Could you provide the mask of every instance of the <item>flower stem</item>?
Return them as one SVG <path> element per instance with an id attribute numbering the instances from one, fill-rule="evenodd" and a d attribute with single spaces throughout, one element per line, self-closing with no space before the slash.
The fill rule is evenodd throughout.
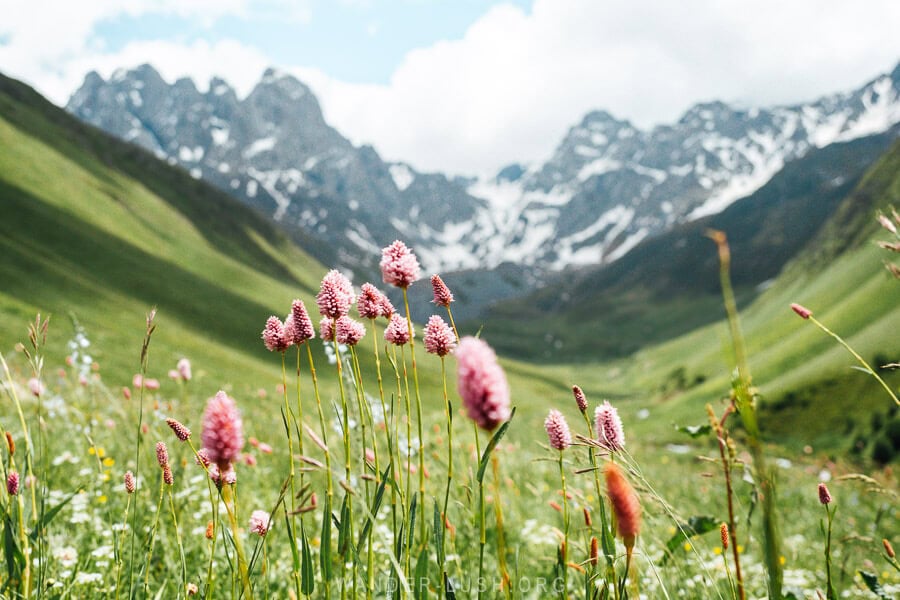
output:
<path id="1" fill-rule="evenodd" d="M 561 479 L 564 528 L 564 539 L 562 551 L 563 587 L 561 597 L 568 598 L 568 551 L 569 529 L 570 521 L 569 519 L 568 498 L 562 450 L 559 450 L 559 470 Z"/>
<path id="2" fill-rule="evenodd" d="M 424 462 L 424 440 L 422 422 L 422 412 L 421 399 L 417 371 L 417 366 L 415 352 L 415 344 L 408 298 L 407 287 L 402 288 L 407 321 L 411 354 L 411 360 L 415 390 L 418 433 L 419 441 L 418 455 L 419 463 L 419 504 L 424 511 L 425 503 Z M 426 527 L 426 518 L 419 519 L 420 525 L 420 541 L 423 547 L 427 546 Z"/>

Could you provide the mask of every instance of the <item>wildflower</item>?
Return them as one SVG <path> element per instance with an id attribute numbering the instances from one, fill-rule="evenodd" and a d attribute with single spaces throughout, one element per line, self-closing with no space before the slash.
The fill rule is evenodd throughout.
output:
<path id="1" fill-rule="evenodd" d="M 426 325 L 424 333 L 424 343 L 427 352 L 443 357 L 450 353 L 456 345 L 456 337 L 452 330 L 440 316 L 432 315 Z"/>
<path id="2" fill-rule="evenodd" d="M 19 474 L 15 471 L 10 471 L 7 478 L 7 491 L 10 496 L 14 496 L 18 494 L 19 490 L 20 481 Z"/>
<path id="3" fill-rule="evenodd" d="M 323 317 L 320 322 L 319 329 L 320 338 L 324 341 L 329 342 L 334 341 L 335 337 L 335 320 L 329 317 Z"/>
<path id="4" fill-rule="evenodd" d="M 729 546 L 729 535 L 728 528 L 727 524 L 723 523 L 720 526 L 720 534 L 722 549 L 727 550 Z"/>
<path id="5" fill-rule="evenodd" d="M 171 468 L 168 464 L 163 467 L 163 479 L 165 484 L 171 486 L 174 482 L 173 474 Z"/>
<path id="6" fill-rule="evenodd" d="M 897 235 L 897 230 L 893 222 L 883 214 L 879 214 L 877 218 L 882 227 L 891 233 Z"/>
<path id="7" fill-rule="evenodd" d="M 290 345 L 290 341 L 286 335 L 284 325 L 278 317 L 274 316 L 270 316 L 267 320 L 265 327 L 262 333 L 262 338 L 266 347 L 270 351 L 284 352 Z"/>
<path id="8" fill-rule="evenodd" d="M 160 467 L 164 467 L 168 465 L 169 461 L 169 457 L 167 447 L 165 443 L 159 440 L 156 445 L 156 454 L 158 463 Z"/>
<path id="9" fill-rule="evenodd" d="M 372 319 L 382 316 L 389 318 L 394 311 L 393 307 L 386 295 L 369 282 L 362 286 L 360 294 L 357 300 L 357 309 L 361 318 Z"/>
<path id="10" fill-rule="evenodd" d="M 143 384 L 146 389 L 153 391 L 160 389 L 160 384 L 158 380 L 153 378 L 147 378 L 143 380 Z"/>
<path id="11" fill-rule="evenodd" d="M 139 389 L 143 387 L 143 376 L 140 374 L 136 374 L 133 376 L 132 383 L 132 387 L 137 388 Z"/>
<path id="12" fill-rule="evenodd" d="M 640 525 L 641 508 L 636 494 L 622 472 L 621 468 L 615 463 L 610 462 L 606 466 L 604 471 L 609 499 L 615 515 L 618 534 L 622 537 L 629 555 L 634 545 L 635 539 L 638 533 Z"/>
<path id="13" fill-rule="evenodd" d="M 439 306 L 448 307 L 454 300 L 453 294 L 451 292 L 439 275 L 435 274 L 431 276 L 431 282 L 433 290 L 433 302 Z"/>
<path id="14" fill-rule="evenodd" d="M 291 310 L 292 329 L 286 331 L 287 336 L 292 337 L 293 343 L 299 345 L 306 341 L 315 337 L 315 332 L 313 324 L 305 306 L 301 300 L 296 299 L 292 301 Z"/>
<path id="15" fill-rule="evenodd" d="M 825 483 L 818 483 L 818 494 L 820 503 L 824 505 L 830 504 L 832 502 L 832 498 L 830 493 Z"/>
<path id="16" fill-rule="evenodd" d="M 131 391 L 129 387 L 122 387 L 122 394 L 125 400 L 127 401 L 131 399 Z"/>
<path id="17" fill-rule="evenodd" d="M 206 448 L 202 448 L 197 451 L 195 459 L 195 463 L 201 466 L 206 467 L 210 466 L 210 461 L 208 452 Z"/>
<path id="18" fill-rule="evenodd" d="M 170 369 L 167 374 L 169 378 L 176 381 L 180 379 L 181 378 L 179 372 L 175 369 Z"/>
<path id="19" fill-rule="evenodd" d="M 210 399 L 205 410 L 203 420 L 202 442 L 210 461 L 217 464 L 223 471 L 238 456 L 244 444 L 241 417 L 233 399 L 227 396 L 224 391 L 219 391 L 214 398 Z"/>
<path id="20" fill-rule="evenodd" d="M 616 410 L 608 401 L 604 401 L 604 403 L 596 408 L 595 413 L 595 421 L 597 440 L 601 445 L 611 451 L 617 451 L 623 449 L 625 445 L 624 433 L 621 421 Z"/>
<path id="21" fill-rule="evenodd" d="M 331 270 L 324 277 L 321 284 L 320 291 L 316 299 L 319 310 L 322 315 L 334 319 L 348 314 L 354 298 L 352 286 L 349 280 L 337 270 Z"/>
<path id="22" fill-rule="evenodd" d="M 256 533 L 261 537 L 264 537 L 268 532 L 270 525 L 269 513 L 262 510 L 256 510 L 252 512 L 249 521 L 249 528 L 251 532 Z"/>
<path id="23" fill-rule="evenodd" d="M 410 329 L 406 318 L 396 313 L 391 316 L 389 324 L 384 333 L 384 339 L 389 343 L 400 346 L 404 345 L 410 341 L 410 337 L 409 333 Z M 413 329 L 413 335 L 415 334 Z"/>
<path id="24" fill-rule="evenodd" d="M 470 336 L 462 339 L 455 352 L 457 359 L 457 385 L 459 394 L 467 410 L 468 416 L 480 427 L 491 432 L 500 424 L 510 418 L 510 392 L 504 371 L 497 362 L 495 352 L 482 340 Z"/>
<path id="25" fill-rule="evenodd" d="M 42 396 L 45 392 L 45 387 L 38 378 L 33 377 L 28 380 L 27 385 L 31 393 L 36 397 Z"/>
<path id="26" fill-rule="evenodd" d="M 199 590 L 197 585 L 193 583 L 188 583 L 186 587 L 186 592 L 188 596 L 193 596 L 197 594 Z"/>
<path id="27" fill-rule="evenodd" d="M 790 306 L 793 311 L 802 318 L 807 319 L 812 315 L 812 311 L 801 305 L 793 302 Z"/>
<path id="28" fill-rule="evenodd" d="M 206 527 L 205 535 L 206 539 L 210 540 L 214 539 L 215 531 L 215 525 L 213 520 L 209 520 Z"/>
<path id="29" fill-rule="evenodd" d="M 178 439 L 183 442 L 189 439 L 191 435 L 191 430 L 178 421 L 172 418 L 169 418 L 165 421 L 175 434 Z"/>
<path id="30" fill-rule="evenodd" d="M 418 280 L 420 276 L 420 267 L 416 257 L 402 241 L 395 240 L 391 245 L 383 249 L 380 265 L 384 282 L 402 288 L 406 288 L 412 283 Z"/>
<path id="31" fill-rule="evenodd" d="M 335 322 L 335 336 L 339 344 L 345 344 L 349 346 L 354 346 L 358 344 L 361 339 L 365 336 L 366 331 L 364 326 L 360 323 L 345 315 L 338 318 Z"/>
<path id="32" fill-rule="evenodd" d="M 127 471 L 124 476 L 124 483 L 125 489 L 128 494 L 133 494 L 136 488 L 136 483 L 134 475 L 131 471 Z"/>
<path id="33" fill-rule="evenodd" d="M 265 443 L 260 443 L 258 446 L 259 451 L 265 454 L 271 454 L 273 451 L 272 447 L 269 444 Z"/>
<path id="34" fill-rule="evenodd" d="M 570 430 L 564 416 L 557 410 L 551 408 L 544 424 L 549 440 L 550 445 L 557 450 L 562 451 L 569 447 L 572 441 Z"/>
<path id="35" fill-rule="evenodd" d="M 182 380 L 186 381 L 190 381 L 192 378 L 192 372 L 191 365 L 190 361 L 186 358 L 181 358 L 177 363 L 176 368 Z"/>
<path id="36" fill-rule="evenodd" d="M 578 407 L 582 414 L 583 414 L 587 411 L 588 405 L 586 397 L 584 393 L 580 387 L 576 385 L 573 385 L 572 388 L 575 400 Z"/>

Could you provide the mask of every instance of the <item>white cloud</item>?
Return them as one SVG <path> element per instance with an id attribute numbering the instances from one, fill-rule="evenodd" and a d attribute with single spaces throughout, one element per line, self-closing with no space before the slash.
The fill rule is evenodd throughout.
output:
<path id="1" fill-rule="evenodd" d="M 420 169 L 468 173 L 491 172 L 512 161 L 536 161 L 548 157 L 567 129 L 591 109 L 602 108 L 644 127 L 673 120 L 694 102 L 715 99 L 757 105 L 795 102 L 860 85 L 881 71 L 892 68 L 900 56 L 896 24 L 900 22 L 900 1 L 880 0 L 860 5 L 839 0 L 756 0 L 660 2 L 649 0 L 536 0 L 530 13 L 510 5 L 494 6 L 467 30 L 461 39 L 436 42 L 408 53 L 385 86 L 342 82 L 308 65 L 280 65 L 304 79 L 319 96 L 328 121 L 357 143 L 371 143 L 388 159 L 406 161 Z M 35 84 L 55 101 L 63 103 L 87 70 L 96 69 L 107 75 L 116 67 L 152 62 L 168 80 L 188 74 L 205 82 L 211 74 L 220 74 L 245 94 L 270 60 L 263 52 L 237 40 L 215 42 L 136 41 L 113 53 L 88 42 L 94 23 L 119 14 L 178 13 L 210 23 L 225 13 L 246 16 L 254 9 L 291 4 L 286 0 L 201 0 L 197 2 L 138 0 L 95 0 L 85 3 L 31 1 L 20 11 L 4 9 L 9 0 L 0 0 L 0 36 L 11 36 L 11 43 L 0 47 L 1 68 Z M 290 17 L 309 20 L 308 2 Z"/>

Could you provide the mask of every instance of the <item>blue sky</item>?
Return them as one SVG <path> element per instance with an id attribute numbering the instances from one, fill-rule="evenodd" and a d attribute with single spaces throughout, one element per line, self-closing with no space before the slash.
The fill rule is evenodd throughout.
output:
<path id="1" fill-rule="evenodd" d="M 356 144 L 372 144 L 387 160 L 406 161 L 418 169 L 468 175 L 489 174 L 510 163 L 534 163 L 547 159 L 566 132 L 590 110 L 604 109 L 643 128 L 674 121 L 694 103 L 716 99 L 751 107 L 795 103 L 859 86 L 894 67 L 900 59 L 900 1 L 870 0 L 863 5 L 842 0 L 679 0 L 391 0 L 0 0 L 0 71 L 24 80 L 62 106 L 92 69 L 109 78 L 116 70 L 150 62 L 169 82 L 188 75 L 203 89 L 211 76 L 220 76 L 247 95 L 268 66 L 275 66 L 307 82 L 319 100 L 327 121 Z"/>

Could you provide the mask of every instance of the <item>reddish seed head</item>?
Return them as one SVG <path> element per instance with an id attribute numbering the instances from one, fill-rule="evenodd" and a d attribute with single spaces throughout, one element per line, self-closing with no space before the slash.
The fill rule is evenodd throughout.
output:
<path id="1" fill-rule="evenodd" d="M 610 462 L 606 466 L 604 471 L 610 502 L 616 517 L 617 529 L 618 533 L 623 539 L 627 548 L 633 547 L 635 539 L 639 531 L 640 526 L 641 508 L 636 494 L 631 485 L 625 477 L 620 467 L 615 463 Z"/>
<path id="2" fill-rule="evenodd" d="M 15 443 L 12 436 L 10 432 L 6 431 L 5 434 L 6 439 L 9 453 L 11 456 L 15 454 L 15 450 L 16 448 Z"/>
<path id="3" fill-rule="evenodd" d="M 251 515 L 249 522 L 249 527 L 250 531 L 257 534 L 261 537 L 263 537 L 267 534 L 270 525 L 268 512 L 261 510 L 255 510 Z"/>
<path id="4" fill-rule="evenodd" d="M 290 345 L 290 340 L 287 338 L 284 325 L 278 317 L 274 316 L 270 316 L 267 321 L 264 329 L 262 332 L 262 338 L 267 349 L 270 351 L 284 352 Z"/>
<path id="5" fill-rule="evenodd" d="M 134 493 L 136 486 L 136 481 L 134 476 L 131 471 L 127 471 L 124 476 L 124 483 L 125 489 L 128 494 Z"/>
<path id="6" fill-rule="evenodd" d="M 440 306 L 448 307 L 454 300 L 453 294 L 451 292 L 439 275 L 436 274 L 431 276 L 431 282 L 433 290 L 434 303 Z"/>
<path id="7" fill-rule="evenodd" d="M 604 447 L 611 451 L 619 451 L 625 447 L 625 442 L 623 426 L 615 408 L 606 401 L 595 409 L 595 422 L 597 441 Z"/>
<path id="8" fill-rule="evenodd" d="M 390 317 L 394 310 L 387 296 L 370 283 L 367 283 L 362 286 L 361 291 L 357 300 L 357 309 L 361 318 L 370 319 L 374 319 L 380 316 Z"/>
<path id="9" fill-rule="evenodd" d="M 430 317 L 424 331 L 424 343 L 427 352 L 443 357 L 450 353 L 456 345 L 456 337 L 452 330 L 440 316 L 434 315 Z"/>
<path id="10" fill-rule="evenodd" d="M 349 280 L 337 270 L 330 270 L 323 279 L 316 300 L 321 315 L 335 319 L 341 316 L 347 315 L 354 298 L 352 286 Z"/>
<path id="11" fill-rule="evenodd" d="M 585 525 L 586 527 L 590 528 L 592 525 L 592 519 L 590 513 L 590 512 L 587 507 L 583 508 L 583 514 Z"/>
<path id="12" fill-rule="evenodd" d="M 122 394 L 124 398 L 126 401 L 131 399 L 131 391 L 129 387 L 122 387 Z"/>
<path id="13" fill-rule="evenodd" d="M 583 413 L 587 412 L 588 405 L 586 397 L 584 393 L 580 387 L 574 384 L 572 387 L 574 397 L 579 410 Z"/>
<path id="14" fill-rule="evenodd" d="M 570 430 L 564 416 L 557 410 L 551 408 L 544 424 L 547 433 L 550 445 L 557 450 L 562 451 L 569 447 L 572 441 Z"/>
<path id="15" fill-rule="evenodd" d="M 328 342 L 332 342 L 335 338 L 335 320 L 329 317 L 323 317 L 320 322 L 319 327 L 319 335 L 321 340 Z"/>
<path id="16" fill-rule="evenodd" d="M 416 257 L 403 242 L 396 240 L 389 246 L 383 249 L 380 265 L 384 282 L 402 288 L 406 288 L 412 283 L 418 280 L 420 276 L 420 267 Z"/>
<path id="17" fill-rule="evenodd" d="M 354 346 L 358 344 L 361 339 L 365 336 L 366 331 L 364 325 L 345 315 L 337 319 L 335 325 L 335 336 L 339 344 L 345 344 L 349 346 Z"/>
<path id="18" fill-rule="evenodd" d="M 830 504 L 832 501 L 832 497 L 825 483 L 818 483 L 818 495 L 820 503 L 824 505 Z"/>
<path id="19" fill-rule="evenodd" d="M 217 464 L 224 471 L 238 456 L 244 444 L 241 416 L 233 399 L 227 396 L 224 391 L 219 391 L 215 397 L 209 400 L 203 418 L 202 442 L 210 461 Z"/>
<path id="20" fill-rule="evenodd" d="M 191 431 L 185 426 L 178 421 L 172 418 L 169 418 L 165 421 L 175 434 L 178 439 L 183 442 L 189 439 L 191 435 Z"/>
<path id="21" fill-rule="evenodd" d="M 19 491 L 20 481 L 19 474 L 15 471 L 10 471 L 7 478 L 7 491 L 10 496 L 16 496 Z"/>
<path id="22" fill-rule="evenodd" d="M 385 340 L 391 344 L 400 346 L 404 345 L 410 341 L 408 322 L 406 318 L 396 313 L 394 313 L 390 318 L 389 324 L 385 331 L 384 336 Z"/>
<path id="23" fill-rule="evenodd" d="M 167 463 L 163 469 L 163 479 L 165 484 L 171 486 L 174 482 L 173 474 L 170 467 Z"/>
<path id="24" fill-rule="evenodd" d="M 164 468 L 169 462 L 169 457 L 167 447 L 165 443 L 159 440 L 156 445 L 156 454 L 158 463 L 160 467 Z"/>
<path id="25" fill-rule="evenodd" d="M 315 330 L 311 319 L 303 302 L 298 299 L 292 301 L 291 312 L 292 329 L 288 333 L 292 338 L 293 342 L 298 345 L 306 341 L 315 337 Z"/>
<path id="26" fill-rule="evenodd" d="M 493 431 L 496 427 L 510 418 L 510 393 L 505 373 L 498 363 L 494 351 L 483 340 L 469 336 L 461 340 L 454 354 L 457 358 L 457 382 L 458 392 L 470 418 L 480 427 L 488 431 Z"/>
<path id="27" fill-rule="evenodd" d="M 882 542 L 885 552 L 889 558 L 895 558 L 895 552 L 891 544 L 887 539 L 883 539 Z"/>
<path id="28" fill-rule="evenodd" d="M 720 534 L 721 542 L 723 550 L 727 550 L 729 546 L 729 535 L 728 528 L 727 524 L 723 523 L 720 526 Z"/>
<path id="29" fill-rule="evenodd" d="M 598 540 L 595 536 L 591 538 L 590 555 L 590 562 L 591 566 L 597 566 L 599 557 L 599 545 Z"/>
<path id="30" fill-rule="evenodd" d="M 793 311 L 803 319 L 807 319 L 814 313 L 802 305 L 796 303 L 792 303 L 790 306 Z"/>
<path id="31" fill-rule="evenodd" d="M 211 540 L 214 538 L 215 532 L 215 526 L 214 521 L 211 520 L 207 523 L 205 535 L 206 539 Z"/>

